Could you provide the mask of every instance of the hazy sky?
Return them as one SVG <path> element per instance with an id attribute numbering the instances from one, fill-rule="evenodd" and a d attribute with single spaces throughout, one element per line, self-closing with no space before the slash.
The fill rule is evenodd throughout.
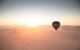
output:
<path id="1" fill-rule="evenodd" d="M 23 20 L 28 18 L 31 17 L 32 18 L 33 17 L 37 17 L 43 19 L 42 25 L 43 24 L 49 24 L 50 26 L 51 22 L 56 20 L 60 21 L 62 25 L 80 25 L 80 1 L 78 0 L 3 0 L 1 1 L 0 2 L 0 11 L 1 9 L 0 13 L 1 11 L 0 15 L 0 19 L 1 23 L 7 23 L 5 24 L 10 23 L 11 24 L 15 23 L 19 23 L 19 20 L 22 20 L 23 18 Z"/>

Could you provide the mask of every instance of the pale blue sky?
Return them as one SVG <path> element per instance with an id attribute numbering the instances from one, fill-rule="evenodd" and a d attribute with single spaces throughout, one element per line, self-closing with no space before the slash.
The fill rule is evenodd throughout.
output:
<path id="1" fill-rule="evenodd" d="M 34 17 L 35 16 L 45 18 L 46 20 L 42 22 L 48 24 L 53 21 L 56 20 L 60 21 L 62 24 L 63 25 L 80 25 L 80 1 L 78 0 L 3 0 L 2 4 L 0 5 L 1 7 L 1 11 L 2 9 L 1 13 L 2 13 L 0 16 L 2 17 L 0 17 L 2 21 L 3 21 L 7 20 L 5 21 L 9 20 L 9 21 L 13 19 L 14 21 L 13 17 L 16 18 L 20 18 L 25 17 L 23 18 L 28 17 Z"/>

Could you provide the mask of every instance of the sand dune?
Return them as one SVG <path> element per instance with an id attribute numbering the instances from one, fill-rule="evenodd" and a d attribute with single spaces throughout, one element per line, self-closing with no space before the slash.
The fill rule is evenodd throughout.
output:
<path id="1" fill-rule="evenodd" d="M 24 26 L 15 27 L 11 27 L 7 26 L 9 27 L 5 26 L 7 27 L 1 26 L 0 29 L 0 50 L 80 50 L 80 27 L 78 26 L 63 26 L 58 29 L 58 31 L 56 31 L 50 26 L 41 26 L 34 28 L 24 27 L 26 26 L 22 27 Z"/>

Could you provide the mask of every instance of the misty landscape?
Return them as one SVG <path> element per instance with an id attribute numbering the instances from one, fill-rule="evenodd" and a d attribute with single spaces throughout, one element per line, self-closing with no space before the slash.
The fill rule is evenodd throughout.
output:
<path id="1" fill-rule="evenodd" d="M 80 50 L 80 0 L 0 0 L 0 50 Z"/>
<path id="2" fill-rule="evenodd" d="M 0 26 L 0 50 L 80 50 L 80 26 L 61 26 L 57 31 L 53 28 L 51 27 L 53 26 L 39 26 L 35 28 L 31 28 L 24 26 Z"/>

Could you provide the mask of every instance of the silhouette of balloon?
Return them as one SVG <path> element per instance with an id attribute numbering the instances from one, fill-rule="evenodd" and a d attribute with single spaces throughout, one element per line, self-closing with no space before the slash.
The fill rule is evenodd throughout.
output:
<path id="1" fill-rule="evenodd" d="M 53 29 L 54 27 L 56 31 L 60 26 L 60 22 L 59 21 L 56 21 L 52 22 Z"/>

